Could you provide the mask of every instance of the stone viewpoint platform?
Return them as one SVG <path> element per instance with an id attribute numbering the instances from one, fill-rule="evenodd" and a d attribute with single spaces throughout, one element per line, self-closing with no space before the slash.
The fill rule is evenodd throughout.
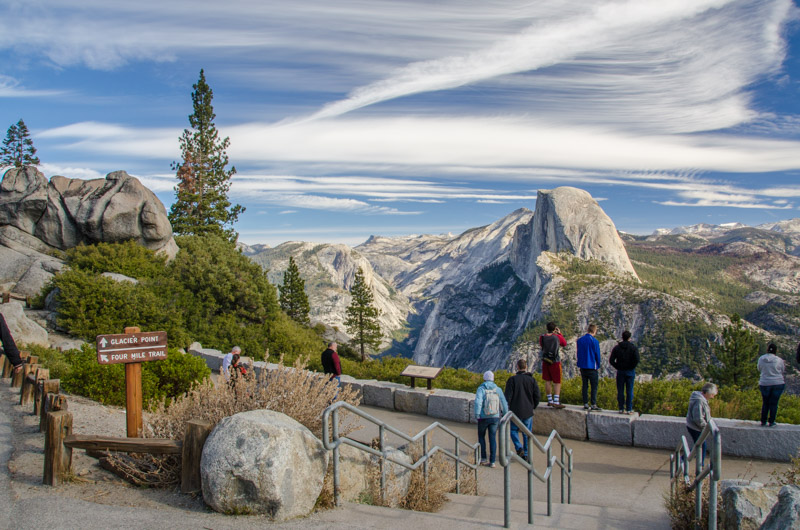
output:
<path id="1" fill-rule="evenodd" d="M 587 440 L 599 443 L 655 449 L 674 450 L 683 435 L 687 434 L 684 418 L 646 414 L 620 415 L 616 411 L 588 412 L 581 407 L 568 405 L 565 409 L 555 409 L 540 405 L 534 416 L 533 429 L 534 434 L 548 435 L 554 428 L 564 438 L 575 440 Z M 412 388 L 403 384 L 370 380 L 360 380 L 342 374 L 341 382 L 362 394 L 362 405 L 400 412 L 424 415 L 432 418 L 464 423 L 477 423 L 474 412 L 474 394 L 452 390 Z M 797 455 L 800 448 L 800 426 L 784 424 L 771 428 L 762 427 L 758 422 L 742 420 L 716 419 L 723 438 L 723 455 L 787 462 Z M 218 350 L 204 348 L 197 342 L 189 347 L 189 353 L 203 358 L 211 370 L 219 371 L 224 354 Z M 254 362 L 254 371 L 277 369 L 278 365 L 263 362 Z"/>

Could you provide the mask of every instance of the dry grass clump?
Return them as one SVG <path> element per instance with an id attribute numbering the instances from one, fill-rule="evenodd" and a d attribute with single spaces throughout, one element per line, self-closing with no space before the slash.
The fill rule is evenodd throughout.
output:
<path id="1" fill-rule="evenodd" d="M 800 455 L 799 455 L 791 459 L 791 465 L 785 470 L 780 473 L 777 469 L 771 473 L 772 480 L 771 478 L 770 484 L 781 486 L 788 485 L 800 485 Z"/>
<path id="2" fill-rule="evenodd" d="M 415 511 L 436 512 L 447 502 L 447 493 L 456 493 L 455 467 L 457 463 L 442 453 L 436 453 L 429 462 L 428 468 L 427 481 L 422 466 L 411 473 L 410 482 L 408 492 L 400 504 L 404 508 Z M 474 472 L 467 467 L 462 465 L 460 472 L 461 494 L 477 494 L 477 483 L 474 476 Z M 423 455 L 422 445 L 418 442 L 406 450 L 414 462 Z"/>
<path id="3" fill-rule="evenodd" d="M 380 490 L 380 468 L 377 463 L 369 469 L 367 477 L 369 487 L 362 495 L 360 501 L 366 504 L 395 506 L 414 511 L 437 512 L 447 501 L 447 494 L 456 492 L 455 462 L 441 453 L 436 453 L 429 462 L 426 482 L 423 465 L 411 472 L 408 489 L 404 495 L 400 496 L 397 490 L 401 482 L 392 470 L 393 464 L 388 464 L 386 483 L 387 491 L 382 498 Z M 460 475 L 461 494 L 477 495 L 477 484 L 473 471 L 462 464 Z M 423 454 L 421 442 L 403 448 L 415 463 Z M 406 469 L 396 465 L 398 472 Z"/>
<path id="4" fill-rule="evenodd" d="M 245 411 L 267 409 L 283 413 L 291 417 L 309 429 L 319 438 L 322 433 L 322 412 L 333 402 L 341 400 L 357 406 L 360 402 L 359 394 L 348 387 L 338 388 L 335 382 L 331 383 L 327 375 L 306 370 L 307 359 L 297 359 L 292 367 L 284 367 L 281 360 L 279 369 L 269 371 L 263 370 L 257 377 L 252 370 L 245 376 L 237 378 L 232 386 L 221 382 L 215 385 L 208 380 L 184 396 L 167 406 L 162 403 L 149 418 L 146 436 L 176 439 L 182 439 L 186 423 L 193 419 L 204 419 L 215 425 L 224 418 Z M 352 425 L 346 422 L 340 428 L 340 432 L 352 432 Z"/>
<path id="5" fill-rule="evenodd" d="M 180 481 L 181 467 L 180 455 L 128 454 L 124 453 L 110 452 L 107 456 L 100 458 L 100 466 L 135 485 L 142 487 L 166 487 L 176 484 Z"/>
<path id="6" fill-rule="evenodd" d="M 182 440 L 187 422 L 194 419 L 206 420 L 215 425 L 224 418 L 245 411 L 267 409 L 283 413 L 294 419 L 309 429 L 319 438 L 322 433 L 322 412 L 334 401 L 343 401 L 355 405 L 361 403 L 358 393 L 349 388 L 339 388 L 335 383 L 330 383 L 327 375 L 306 370 L 306 359 L 297 359 L 292 367 L 285 367 L 281 358 L 279 369 L 269 371 L 263 370 L 259 376 L 255 376 L 252 370 L 245 376 L 237 377 L 231 385 L 221 381 L 215 385 L 208 379 L 191 391 L 168 405 L 163 401 L 149 417 L 144 432 L 144 437 Z M 180 459 L 174 455 L 123 455 L 113 454 L 108 457 L 109 466 L 115 468 L 114 472 L 137 485 L 162 487 L 178 483 L 180 479 Z M 344 411 L 340 416 L 340 432 L 344 434 L 355 430 L 355 422 Z"/>
<path id="7" fill-rule="evenodd" d="M 693 530 L 696 528 L 695 523 L 695 491 L 690 491 L 688 487 L 684 482 L 679 482 L 676 495 L 673 497 L 667 492 L 664 496 L 664 501 L 670 520 L 672 530 Z M 708 528 L 709 509 L 709 489 L 706 482 L 704 484 L 702 495 L 702 503 L 701 518 L 699 524 L 699 528 Z M 721 494 L 718 494 L 717 506 L 721 508 L 722 504 Z M 721 527 L 721 519 L 718 512 L 717 527 Z"/>

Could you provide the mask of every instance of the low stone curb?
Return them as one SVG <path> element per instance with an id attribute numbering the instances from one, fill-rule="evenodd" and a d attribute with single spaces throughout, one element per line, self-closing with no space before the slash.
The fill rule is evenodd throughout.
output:
<path id="1" fill-rule="evenodd" d="M 421 390 L 405 389 L 397 388 L 394 394 L 394 408 L 398 411 L 423 415 L 427 415 L 428 411 L 428 400 L 429 394 L 427 390 Z"/>
<path id="2" fill-rule="evenodd" d="M 630 415 L 620 414 L 617 412 L 603 412 L 593 411 L 587 413 L 587 435 L 589 440 L 611 444 L 632 446 L 634 442 L 633 436 L 634 432 L 633 425 L 639 415 L 637 413 Z"/>

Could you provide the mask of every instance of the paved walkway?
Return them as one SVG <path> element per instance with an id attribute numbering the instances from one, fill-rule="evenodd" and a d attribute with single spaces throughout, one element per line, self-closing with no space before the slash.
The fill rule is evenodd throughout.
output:
<path id="1" fill-rule="evenodd" d="M 15 482 L 8 468 L 16 429 L 25 429 L 19 420 L 23 412 L 14 402 L 16 391 L 9 389 L 7 380 L 0 384 L 0 529 L 53 528 L 65 529 L 98 528 L 243 529 L 270 527 L 281 528 L 396 528 L 401 525 L 444 530 L 450 528 L 462 530 L 490 526 L 502 526 L 502 468 L 480 468 L 480 490 L 488 497 L 478 498 L 456 496 L 440 514 L 434 515 L 351 504 L 338 509 L 318 513 L 308 518 L 278 525 L 270 525 L 266 519 L 256 516 L 231 516 L 182 509 L 167 505 L 156 509 L 101 504 L 60 496 L 59 488 L 70 488 L 69 484 L 57 488 L 37 487 Z M 668 528 L 662 504 L 662 495 L 668 484 L 668 455 L 664 452 L 569 441 L 575 453 L 575 482 L 573 490 L 573 503 L 581 505 L 567 509 L 556 506 L 553 518 L 546 518 L 544 503 L 536 504 L 536 525 L 569 528 L 592 528 L 639 527 L 633 521 L 642 521 L 647 528 Z M 730 458 L 724 458 L 724 477 L 733 478 L 742 475 L 767 481 L 770 470 L 786 465 L 764 462 L 748 462 Z M 392 412 L 383 409 L 365 408 L 369 412 L 405 432 L 416 433 L 433 421 L 428 417 Z M 515 499 L 524 499 L 526 494 L 525 475 L 519 465 L 511 471 L 515 486 L 512 490 Z M 468 440 L 476 441 L 476 426 L 442 421 Z M 524 501 L 515 500 L 513 505 L 514 527 L 525 526 L 526 510 Z M 365 441 L 377 435 L 377 429 L 365 427 L 353 436 Z M 535 496 L 538 502 L 544 500 L 544 487 L 537 483 Z M 553 485 L 554 500 L 558 500 L 560 480 L 555 477 Z M 447 439 L 437 435 L 432 441 L 443 445 Z"/>
<path id="2" fill-rule="evenodd" d="M 669 490 L 669 451 L 657 450 L 566 440 L 567 446 L 573 450 L 574 466 L 572 502 L 576 504 L 631 510 L 652 521 L 667 521 L 663 504 L 663 493 Z M 771 472 L 777 468 L 786 470 L 786 464 L 773 462 L 745 460 L 726 456 L 723 460 L 723 478 L 746 478 L 765 482 L 769 481 Z M 372 407 L 361 408 L 406 433 L 415 434 L 437 419 L 413 414 L 400 413 Z M 499 465 L 495 468 L 480 468 L 479 474 L 480 494 L 503 497 L 503 470 Z M 527 499 L 527 474 L 522 466 L 516 465 L 512 467 L 512 499 Z M 477 426 L 442 420 L 437 420 L 470 442 L 477 442 Z M 368 440 L 378 435 L 376 428 L 365 428 L 353 434 L 354 438 Z M 560 500 L 560 474 L 556 471 L 552 483 L 552 496 L 554 503 Z M 534 490 L 535 501 L 546 501 L 546 486 L 536 480 Z M 439 435 L 434 438 L 434 443 L 452 449 L 452 437 Z M 535 454 L 534 461 L 538 469 L 544 469 L 546 458 L 542 453 Z M 561 450 L 556 443 L 553 454 L 558 456 Z M 544 443 L 545 437 L 538 437 Z"/>

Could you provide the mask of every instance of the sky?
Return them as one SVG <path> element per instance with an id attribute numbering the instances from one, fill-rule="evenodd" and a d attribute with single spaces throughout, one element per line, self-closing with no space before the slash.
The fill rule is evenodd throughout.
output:
<path id="1" fill-rule="evenodd" d="M 247 207 L 235 227 L 243 243 L 277 245 L 287 240 L 358 244 L 370 236 L 455 233 L 493 222 L 519 208 L 535 209 L 537 190 L 570 185 L 590 191 L 621 231 L 638 234 L 689 224 L 739 222 L 752 225 L 800 216 L 800 11 L 791 0 L 544 0 L 540 1 L 414 0 L 229 0 L 222 2 L 191 0 L 112 2 L 105 0 L 0 0 L 0 132 L 22 118 L 30 130 L 44 174 L 89 179 L 124 169 L 154 191 L 169 210 L 177 181 L 170 165 L 180 159 L 179 136 L 189 125 L 192 88 L 202 68 L 213 91 L 217 129 L 231 140 L 228 154 L 235 169 L 230 200 Z"/>

